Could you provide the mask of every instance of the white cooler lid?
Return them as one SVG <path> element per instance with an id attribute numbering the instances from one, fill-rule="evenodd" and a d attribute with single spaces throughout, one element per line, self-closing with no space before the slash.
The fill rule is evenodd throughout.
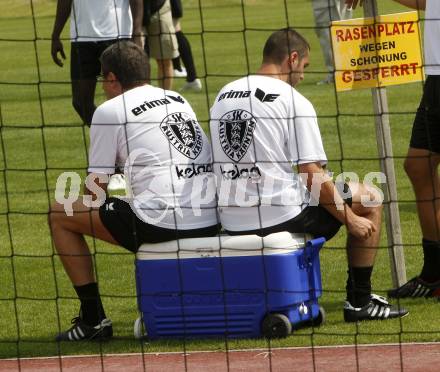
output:
<path id="1" fill-rule="evenodd" d="M 261 237 L 254 235 L 243 235 L 233 236 L 223 235 L 215 237 L 183 239 L 153 244 L 143 244 L 139 249 L 136 255 L 137 260 L 179 259 L 209 257 L 223 257 L 246 256 L 280 254 L 286 254 L 304 247 L 306 241 L 310 240 L 311 236 L 307 234 L 294 234 L 287 232 L 280 232 Z"/>

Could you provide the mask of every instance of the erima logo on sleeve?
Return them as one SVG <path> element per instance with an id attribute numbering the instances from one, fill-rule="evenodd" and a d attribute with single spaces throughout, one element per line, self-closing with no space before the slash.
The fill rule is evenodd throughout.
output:
<path id="1" fill-rule="evenodd" d="M 136 116 L 137 116 L 150 109 L 171 103 L 168 99 L 164 98 L 163 99 L 159 99 L 151 101 L 144 101 L 143 103 L 136 107 L 131 110 L 132 113 Z"/>
<path id="2" fill-rule="evenodd" d="M 273 102 L 278 98 L 280 94 L 275 94 L 269 93 L 267 94 L 262 90 L 258 88 L 257 88 L 254 95 L 255 95 L 256 98 L 262 102 Z"/>
<path id="3" fill-rule="evenodd" d="M 167 98 L 160 99 L 149 101 L 144 101 L 143 103 L 136 107 L 131 110 L 132 113 L 136 116 L 137 116 L 150 109 L 171 103 L 171 101 L 177 102 L 182 104 L 186 103 L 185 102 L 181 96 L 178 96 L 166 95 Z"/>
<path id="4" fill-rule="evenodd" d="M 251 92 L 252 91 L 246 90 L 248 91 L 242 91 L 236 90 L 238 91 L 231 90 L 230 91 L 222 93 L 218 98 L 218 102 L 224 99 L 229 99 L 246 98 L 250 96 Z"/>
<path id="5" fill-rule="evenodd" d="M 185 103 L 182 97 L 181 96 L 177 96 L 167 95 L 167 97 L 176 102 L 183 104 Z"/>

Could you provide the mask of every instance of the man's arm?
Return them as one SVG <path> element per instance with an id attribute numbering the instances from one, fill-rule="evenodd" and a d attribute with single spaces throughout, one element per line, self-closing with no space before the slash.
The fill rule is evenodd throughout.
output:
<path id="1" fill-rule="evenodd" d="M 425 10 L 426 6 L 426 0 L 393 0 L 403 5 L 414 9 Z M 362 7 L 364 0 L 346 0 L 346 3 L 347 7 L 355 9 L 356 8 L 358 4 Z"/>
<path id="2" fill-rule="evenodd" d="M 130 0 L 130 7 L 132 15 L 133 23 L 133 31 L 132 38 L 135 43 L 139 46 L 142 47 L 142 33 L 143 13 L 144 9 L 143 0 Z"/>
<path id="3" fill-rule="evenodd" d="M 56 16 L 53 29 L 52 36 L 51 53 L 53 61 L 59 66 L 62 67 L 64 62 L 58 57 L 58 52 L 64 60 L 66 58 L 60 36 L 62 31 L 70 15 L 73 0 L 58 0 L 57 5 Z"/>
<path id="4" fill-rule="evenodd" d="M 93 117 L 90 132 L 89 159 L 88 174 L 85 185 L 84 193 L 88 195 L 97 195 L 97 199 L 105 198 L 109 181 L 109 176 L 115 173 L 115 165 L 117 160 L 119 124 L 117 119 L 117 115 L 113 109 L 101 105 L 96 110 Z"/>
<path id="5" fill-rule="evenodd" d="M 376 228 L 371 221 L 363 217 L 356 215 L 348 204 L 345 203 L 339 194 L 333 182 L 325 172 L 320 163 L 308 163 L 298 165 L 299 172 L 307 175 L 307 187 L 310 192 L 314 193 L 313 183 L 319 187 L 319 192 L 313 196 L 319 199 L 319 204 L 331 214 L 339 221 L 346 226 L 350 234 L 361 239 L 367 239 Z M 343 205 L 343 208 L 338 209 L 337 205 Z"/>

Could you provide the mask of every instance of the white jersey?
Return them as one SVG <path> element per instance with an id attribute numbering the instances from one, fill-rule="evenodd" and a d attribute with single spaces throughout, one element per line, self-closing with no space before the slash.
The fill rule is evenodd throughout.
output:
<path id="1" fill-rule="evenodd" d="M 283 81 L 270 77 L 254 75 L 237 80 L 225 86 L 219 93 L 211 110 L 210 128 L 212 140 L 214 163 L 214 172 L 216 176 L 219 212 L 222 225 L 226 230 L 235 231 L 253 230 L 276 225 L 295 217 L 309 202 L 310 197 L 303 181 L 293 169 L 292 165 L 304 163 L 317 162 L 326 163 L 327 159 L 323 147 L 315 111 L 311 103 L 297 91 Z"/>
<path id="2" fill-rule="evenodd" d="M 131 38 L 132 32 L 132 17 L 129 4 L 129 0 L 73 0 L 72 5 L 70 27 L 71 41 L 75 42 L 100 41 L 124 38 L 126 39 Z"/>
<path id="3" fill-rule="evenodd" d="M 424 43 L 425 63 L 425 73 L 428 75 L 440 75 L 440 49 L 439 45 L 440 35 L 440 0 L 427 0 L 426 4 L 425 21 Z"/>
<path id="4" fill-rule="evenodd" d="M 184 230 L 201 228 L 216 225 L 217 219 L 215 196 L 215 183 L 212 171 L 212 156 L 210 144 L 198 122 L 195 114 L 188 102 L 176 92 L 145 85 L 130 90 L 104 103 L 97 108 L 93 117 L 90 134 L 89 172 L 96 173 L 113 174 L 116 167 L 123 167 L 130 194 L 127 200 L 138 217 L 145 222 L 164 228 Z"/>

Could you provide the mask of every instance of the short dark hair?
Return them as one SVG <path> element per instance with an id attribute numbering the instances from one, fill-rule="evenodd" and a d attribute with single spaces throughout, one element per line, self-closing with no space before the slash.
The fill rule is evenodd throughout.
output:
<path id="1" fill-rule="evenodd" d="M 150 69 L 148 56 L 141 47 L 130 41 L 117 41 L 105 49 L 100 58 L 102 71 L 105 78 L 111 71 L 116 76 L 122 87 L 126 89 L 145 84 L 150 79 Z"/>
<path id="2" fill-rule="evenodd" d="M 284 28 L 277 31 L 273 32 L 266 42 L 263 51 L 263 63 L 281 63 L 288 55 L 294 51 L 298 52 L 300 59 L 304 57 L 310 49 L 310 45 L 304 37 L 292 28 Z"/>

